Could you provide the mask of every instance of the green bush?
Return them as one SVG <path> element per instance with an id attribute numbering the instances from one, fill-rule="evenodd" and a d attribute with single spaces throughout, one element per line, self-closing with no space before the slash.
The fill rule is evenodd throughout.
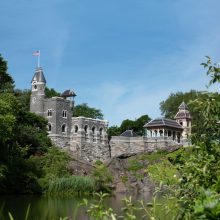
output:
<path id="1" fill-rule="evenodd" d="M 112 190 L 112 184 L 114 179 L 112 175 L 105 164 L 99 162 L 95 164 L 95 167 L 92 172 L 92 177 L 95 181 L 96 189 L 96 191 L 109 192 L 113 191 Z"/>

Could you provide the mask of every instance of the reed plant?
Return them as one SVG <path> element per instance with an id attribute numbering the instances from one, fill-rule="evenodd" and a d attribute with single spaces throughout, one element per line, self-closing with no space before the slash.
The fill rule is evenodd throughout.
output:
<path id="1" fill-rule="evenodd" d="M 95 182 L 91 177 L 85 176 L 70 176 L 72 177 L 58 178 L 50 182 L 46 193 L 50 195 L 81 195 L 90 194 L 94 192 L 95 192 Z"/>

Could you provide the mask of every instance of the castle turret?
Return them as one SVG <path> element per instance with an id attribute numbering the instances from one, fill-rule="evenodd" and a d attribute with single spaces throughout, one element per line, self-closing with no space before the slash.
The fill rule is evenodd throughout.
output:
<path id="1" fill-rule="evenodd" d="M 182 102 L 180 106 L 179 105 L 179 110 L 176 115 L 175 118 L 175 119 L 183 128 L 184 129 L 182 134 L 182 138 L 184 139 L 188 139 L 191 134 L 191 124 L 192 118 L 189 111 L 188 106 L 184 103 L 186 102 Z"/>
<path id="2" fill-rule="evenodd" d="M 31 90 L 30 108 L 30 111 L 42 116 L 44 115 L 44 105 L 45 91 L 46 81 L 43 73 L 43 69 L 41 67 L 37 67 L 39 68 L 36 68 L 35 73 L 32 79 L 31 84 L 32 85 Z"/>

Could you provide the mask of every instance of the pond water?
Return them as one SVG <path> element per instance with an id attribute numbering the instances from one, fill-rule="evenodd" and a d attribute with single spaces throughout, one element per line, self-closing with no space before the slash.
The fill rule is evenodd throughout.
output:
<path id="1" fill-rule="evenodd" d="M 9 212 L 12 214 L 15 220 L 24 220 L 26 211 L 29 204 L 31 204 L 29 216 L 29 219 L 34 220 L 58 220 L 62 217 L 68 217 L 68 220 L 89 220 L 89 219 L 86 213 L 86 208 L 77 208 L 77 206 L 82 200 L 82 198 L 74 197 L 66 198 L 68 197 L 59 197 L 37 196 L 16 196 L 0 196 L 0 220 L 9 220 L 8 213 Z M 123 194 L 118 194 L 106 200 L 107 206 L 113 208 L 114 212 L 120 215 L 123 204 L 122 199 L 126 196 Z M 141 195 L 137 195 L 133 197 L 135 201 L 142 199 L 146 201 L 146 202 L 150 201 L 152 197 L 152 193 L 146 193 Z M 92 203 L 93 198 L 89 199 Z"/>

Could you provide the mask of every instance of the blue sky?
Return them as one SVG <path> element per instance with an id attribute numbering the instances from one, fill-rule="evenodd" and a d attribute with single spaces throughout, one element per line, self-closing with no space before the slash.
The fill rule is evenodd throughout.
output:
<path id="1" fill-rule="evenodd" d="M 10 0 L 1 2 L 0 13 L 0 52 L 8 62 L 9 71 L 15 80 L 17 88 L 28 89 L 36 66 L 36 57 L 31 56 L 35 50 L 41 50 L 41 62 L 49 87 L 54 88 L 59 91 L 71 88 L 77 93 L 76 104 L 87 103 L 92 107 L 101 108 L 110 125 L 117 124 L 127 118 L 134 119 L 146 113 L 153 118 L 160 116 L 159 103 L 167 98 L 171 92 L 182 91 L 189 91 L 190 89 L 205 90 L 208 79 L 200 63 L 204 61 L 204 56 L 209 55 L 216 61 L 220 61 L 220 0 L 214 0 L 91 0 Z"/>

